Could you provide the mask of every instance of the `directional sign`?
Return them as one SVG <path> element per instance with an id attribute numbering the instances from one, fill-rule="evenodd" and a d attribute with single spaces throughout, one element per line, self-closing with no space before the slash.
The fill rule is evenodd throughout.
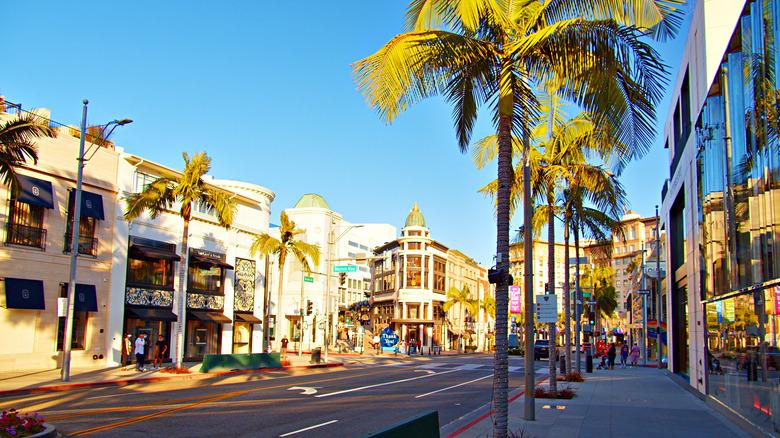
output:
<path id="1" fill-rule="evenodd" d="M 304 276 L 304 282 L 311 283 L 315 282 L 314 281 L 314 277 L 310 276 Z"/>
<path id="2" fill-rule="evenodd" d="M 557 301 L 555 295 L 551 295 L 536 295 L 536 320 L 540 323 L 556 323 L 558 318 L 557 311 Z"/>
<path id="3" fill-rule="evenodd" d="M 357 270 L 357 266 L 355 265 L 334 265 L 333 268 L 333 272 L 335 273 L 339 273 L 356 272 Z"/>
<path id="4" fill-rule="evenodd" d="M 586 304 L 591 305 L 595 305 L 598 303 L 595 301 L 587 301 Z"/>
<path id="5" fill-rule="evenodd" d="M 312 395 L 317 393 L 317 388 L 319 387 L 303 387 L 296 386 L 288 388 L 288 391 L 293 390 L 297 390 L 302 391 L 301 394 L 304 395 Z"/>
<path id="6" fill-rule="evenodd" d="M 641 289 L 636 291 L 636 293 L 640 295 L 650 295 L 651 291 L 646 289 Z"/>

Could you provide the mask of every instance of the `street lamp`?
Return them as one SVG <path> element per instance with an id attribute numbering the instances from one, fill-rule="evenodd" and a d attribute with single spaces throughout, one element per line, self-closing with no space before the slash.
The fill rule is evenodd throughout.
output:
<path id="1" fill-rule="evenodd" d="M 328 241 L 327 250 L 326 273 L 325 271 L 326 281 L 326 310 L 325 333 L 324 342 L 325 346 L 324 359 L 326 363 L 328 362 L 329 342 L 330 330 L 329 330 L 331 314 L 330 291 L 330 280 L 332 267 L 331 246 L 337 244 L 340 239 L 350 231 L 355 228 L 360 228 L 365 225 L 350 225 L 334 240 L 332 239 L 334 228 L 330 227 L 327 234 Z M 331 217 L 331 225 L 335 225 L 333 220 Z"/>
<path id="2" fill-rule="evenodd" d="M 101 146 L 105 143 L 105 139 L 109 137 L 116 127 L 132 123 L 131 119 L 114 120 L 102 126 L 99 144 L 92 143 L 85 152 L 87 110 L 88 100 L 84 99 L 80 135 L 80 139 L 77 172 L 77 183 L 74 201 L 73 221 L 71 227 L 70 258 L 70 269 L 68 282 L 67 307 L 63 346 L 63 357 L 61 375 L 62 381 L 70 381 L 70 367 L 74 306 L 75 302 L 74 297 L 77 278 L 77 261 L 79 245 L 79 232 L 81 208 L 83 173 L 85 162 L 90 160 Z M 103 135 L 108 127 L 111 127 L 107 134 Z"/>

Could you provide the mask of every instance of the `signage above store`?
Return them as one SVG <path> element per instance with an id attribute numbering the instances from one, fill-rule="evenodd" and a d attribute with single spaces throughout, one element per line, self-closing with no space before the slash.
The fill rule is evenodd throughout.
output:
<path id="1" fill-rule="evenodd" d="M 339 273 L 356 272 L 357 270 L 357 266 L 353 265 L 334 265 L 333 268 L 333 272 L 335 273 Z"/>

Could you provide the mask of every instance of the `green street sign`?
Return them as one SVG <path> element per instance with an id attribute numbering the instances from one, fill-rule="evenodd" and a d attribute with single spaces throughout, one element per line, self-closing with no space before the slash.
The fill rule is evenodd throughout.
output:
<path id="1" fill-rule="evenodd" d="M 314 281 L 314 277 L 310 276 L 304 276 L 304 282 L 311 283 L 315 282 Z"/>
<path id="2" fill-rule="evenodd" d="M 353 265 L 337 265 L 333 266 L 333 273 L 339 273 L 356 272 L 357 270 L 357 266 Z"/>
<path id="3" fill-rule="evenodd" d="M 583 290 L 582 296 L 586 298 L 591 297 L 592 293 L 590 292 L 584 292 Z"/>

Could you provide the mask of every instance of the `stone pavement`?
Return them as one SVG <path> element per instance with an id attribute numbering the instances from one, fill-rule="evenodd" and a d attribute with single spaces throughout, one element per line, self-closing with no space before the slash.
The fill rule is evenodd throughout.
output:
<path id="1" fill-rule="evenodd" d="M 582 383 L 558 382 L 560 388 L 568 386 L 576 390 L 577 396 L 571 400 L 536 399 L 536 421 L 528 422 L 522 420 L 524 397 L 520 396 L 509 405 L 509 435 L 526 438 L 591 437 L 605 438 L 612 437 L 705 437 L 709 438 L 750 436 L 701 400 L 671 380 L 666 371 L 641 367 L 635 368 L 596 371 L 592 374 L 585 374 L 586 381 Z M 481 421 L 468 423 L 454 431 L 444 430 L 447 437 L 488 437 L 492 435 L 492 419 L 488 416 Z"/>
<path id="2" fill-rule="evenodd" d="M 150 382 L 173 379 L 202 379 L 231 373 L 232 372 L 199 373 L 200 362 L 183 364 L 191 370 L 191 374 L 170 374 L 153 369 L 147 364 L 146 371 L 142 372 L 136 371 L 133 365 L 123 367 L 101 368 L 72 368 L 70 382 L 61 382 L 60 377 L 60 369 L 11 371 L 7 372 L 0 372 L 0 396 L 23 392 L 45 391 L 49 390 L 56 391 L 95 386 L 122 385 L 140 382 Z M 287 355 L 291 363 L 288 368 L 301 368 L 309 366 L 309 356 Z M 343 365 L 341 358 L 331 358 L 329 366 Z M 164 366 L 171 366 L 170 362 Z"/>

